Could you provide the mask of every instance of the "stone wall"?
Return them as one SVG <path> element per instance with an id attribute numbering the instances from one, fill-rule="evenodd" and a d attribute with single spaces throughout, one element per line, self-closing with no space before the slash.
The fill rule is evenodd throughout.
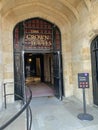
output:
<path id="1" fill-rule="evenodd" d="M 3 99 L 3 70 L 2 72 L 3 68 L 3 60 L 2 55 L 3 57 L 2 50 L 2 33 L 1 28 L 2 30 L 2 23 L 1 25 L 2 21 L 2 18 L 0 14 L 0 109 L 2 107 Z"/>
<path id="2" fill-rule="evenodd" d="M 88 89 L 86 89 L 86 99 L 88 104 L 92 104 L 93 102 L 93 91 L 92 80 L 91 63 L 91 55 L 90 50 L 91 42 L 96 35 L 97 35 L 98 23 L 98 17 L 97 19 L 96 15 L 98 11 L 98 1 L 96 1 L 91 4 L 89 9 L 86 8 L 82 2 L 78 8 L 79 15 L 79 19 L 72 27 L 72 59 L 72 63 L 73 81 L 73 94 L 78 98 L 81 100 L 82 98 L 82 90 L 80 89 L 78 89 L 77 75 L 78 73 L 82 73 L 86 72 L 89 73 L 90 77 L 90 88 Z"/>
<path id="3" fill-rule="evenodd" d="M 68 96 L 72 95 L 72 86 L 71 79 L 72 81 L 71 68 L 71 51 L 70 47 L 71 47 L 70 41 L 71 37 L 69 30 L 70 30 L 70 24 L 66 22 L 66 16 L 65 18 L 62 14 L 61 16 L 61 12 L 57 13 L 53 8 L 50 8 L 48 11 L 45 7 L 45 5 L 43 5 L 43 8 L 42 8 L 39 3 L 35 9 L 34 5 L 32 5 L 32 9 L 30 4 L 30 8 L 29 7 L 29 5 L 27 3 L 28 8 L 24 8 L 24 5 L 21 5 L 21 8 L 17 9 L 18 8 L 16 5 L 15 9 L 9 9 L 9 10 L 7 13 L 4 9 L 3 12 L 3 13 L 6 12 L 3 16 L 2 27 L 2 35 L 3 53 L 3 67 L 4 79 L 5 81 L 12 80 L 12 82 L 14 78 L 13 71 L 14 73 L 13 63 L 14 59 L 13 58 L 13 30 L 16 24 L 21 21 L 29 18 L 38 17 L 42 18 L 51 22 L 57 25 L 59 28 L 61 32 L 62 42 L 62 48 L 63 66 L 64 84 L 65 86 L 66 84 L 66 88 L 64 89 L 66 94 L 64 95 Z M 21 10 L 23 11 L 21 13 L 20 12 L 19 14 L 19 10 Z M 28 10 L 31 9 L 31 12 Z M 38 6 L 40 8 L 38 9 Z M 11 6 L 10 4 L 9 6 Z M 32 12 L 34 13 L 30 13 Z M 5 7 L 5 4 L 4 5 Z M 12 89 L 13 91 L 13 88 Z"/>
<path id="4" fill-rule="evenodd" d="M 41 0 L 37 0 L 37 2 L 32 2 L 32 0 L 29 0 L 29 2 L 27 5 L 25 0 L 17 0 L 17 2 L 12 0 L 3 1 L 3 7 L 1 12 L 2 20 L 0 25 L 0 29 L 2 27 L 0 30 L 0 34 L 3 36 L 0 35 L 0 55 L 4 56 L 0 60 L 0 68 L 2 71 L 0 75 L 0 80 L 3 81 L 2 79 L 6 80 L 7 81 L 13 81 L 14 77 L 14 73 L 13 62 L 14 61 L 13 56 L 13 30 L 16 24 L 19 22 L 29 18 L 39 17 L 49 21 L 57 25 L 59 28 L 61 32 L 62 49 L 63 69 L 63 80 L 65 97 L 73 96 L 74 95 L 75 96 L 82 101 L 82 90 L 78 89 L 78 87 L 77 74 L 83 72 L 88 72 L 90 75 L 90 89 L 87 89 L 86 92 L 87 101 L 88 105 L 93 103 L 92 84 L 91 63 L 90 45 L 92 40 L 98 33 L 98 19 L 96 15 L 97 13 L 98 15 L 98 1 L 96 0 L 89 2 L 89 6 L 86 5 L 83 0 L 80 3 L 75 9 L 69 8 L 74 10 L 72 11 L 75 11 L 74 16 L 76 18 L 73 18 L 73 12 L 70 16 L 70 12 L 68 10 L 69 16 L 68 14 L 64 15 L 64 13 L 66 13 L 64 6 L 63 7 L 61 3 L 57 4 L 58 5 L 54 7 L 55 1 L 51 1 L 49 6 L 46 5 L 49 4 L 45 1 L 44 0 L 41 4 L 40 1 Z M 67 4 L 69 3 L 63 2 L 63 4 Z M 72 18 L 71 21 L 68 19 Z M 12 88 L 13 92 L 14 91 L 13 89 L 14 85 Z M 1 44 L 1 40 L 2 38 L 2 43 Z"/>

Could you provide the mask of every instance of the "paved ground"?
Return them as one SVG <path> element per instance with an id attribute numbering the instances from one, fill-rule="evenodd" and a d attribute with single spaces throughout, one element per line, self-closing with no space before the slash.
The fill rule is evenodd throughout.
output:
<path id="1" fill-rule="evenodd" d="M 48 96 L 54 96 L 54 90 L 48 85 L 42 82 L 38 82 L 37 84 L 36 82 L 30 85 L 29 86 L 29 87 L 32 92 L 32 97 L 42 97 L 45 96 L 43 97 Z"/>
<path id="2" fill-rule="evenodd" d="M 13 103 L 7 104 L 7 108 L 5 110 L 4 106 L 3 108 L 0 112 L 0 130 L 1 130 L 1 126 L 5 124 L 7 122 L 16 114 L 17 114 L 17 112 L 21 109 L 23 105 L 19 102 L 15 102 Z M 18 118 L 7 127 L 3 130 L 26 130 L 26 112 L 24 111 Z"/>
<path id="3" fill-rule="evenodd" d="M 77 118 L 77 115 L 83 112 L 82 105 L 82 103 L 78 101 L 78 100 L 73 97 L 67 99 L 61 102 L 57 98 L 53 97 L 40 97 L 38 98 L 32 98 L 31 104 L 30 104 L 32 111 L 33 118 L 32 121 L 32 130 L 98 130 L 98 107 L 93 107 L 87 106 L 87 112 L 92 115 L 93 115 L 94 119 L 95 120 L 89 121 L 82 121 Z M 26 127 L 26 121 L 25 114 L 24 112 L 21 116 L 8 127 L 4 130 L 27 130 Z M 6 115 L 8 119 L 9 112 L 10 113 L 11 113 L 15 111 L 15 109 L 18 110 L 20 106 L 18 105 L 15 106 L 13 106 L 10 110 L 8 107 L 8 112 L 0 116 L 0 122 L 2 123 L 3 120 L 5 115 Z"/>
<path id="4" fill-rule="evenodd" d="M 98 130 L 98 108 L 96 107 L 92 107 L 88 106 L 87 109 L 87 113 L 93 115 L 94 119 L 95 120 L 89 121 L 82 121 L 76 117 L 76 116 L 82 112 L 83 112 L 82 105 L 79 101 L 74 98 L 69 98 L 65 100 L 62 102 L 58 100 L 54 97 L 50 98 L 46 97 L 41 97 L 43 98 L 33 98 L 31 104 L 32 113 L 33 115 L 32 130 Z"/>

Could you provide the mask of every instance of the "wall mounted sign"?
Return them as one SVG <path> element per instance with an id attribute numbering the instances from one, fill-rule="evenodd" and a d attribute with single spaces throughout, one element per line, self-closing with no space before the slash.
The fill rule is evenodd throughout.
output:
<path id="1" fill-rule="evenodd" d="M 31 29 L 30 31 L 31 33 L 26 33 L 25 36 L 25 45 L 26 47 L 30 47 L 37 48 L 35 47 L 39 48 L 37 47 L 42 48 L 51 48 L 52 46 L 52 38 L 50 34 L 40 34 L 40 31 L 38 30 L 33 30 Z M 35 32 L 33 33 L 31 32 Z"/>
<path id="2" fill-rule="evenodd" d="M 32 19 L 26 20 L 17 24 L 14 30 L 14 46 L 15 50 L 19 50 L 19 51 L 23 49 L 25 50 L 36 49 L 34 50 L 39 49 L 44 50 L 47 49 L 45 50 L 49 49 L 47 50 L 53 50 L 54 47 L 57 50 L 61 49 L 60 48 L 61 42 L 61 38 L 60 33 L 58 27 L 51 23 L 47 21 L 43 20 L 39 18 L 34 18 L 36 19 Z"/>
<path id="3" fill-rule="evenodd" d="M 25 21 L 24 24 L 24 44 L 25 48 L 30 48 L 37 49 L 35 48 L 40 49 L 45 49 L 43 48 L 48 49 L 52 49 L 52 25 L 45 21 L 39 19 L 35 19 L 33 20 Z"/>

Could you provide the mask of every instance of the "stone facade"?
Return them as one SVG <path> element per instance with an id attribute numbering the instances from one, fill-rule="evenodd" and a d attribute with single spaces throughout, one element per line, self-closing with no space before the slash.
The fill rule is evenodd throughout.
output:
<path id="1" fill-rule="evenodd" d="M 0 107 L 2 104 L 2 91 L 3 91 L 2 87 L 2 83 L 5 81 L 13 81 L 14 77 L 13 71 L 14 73 L 13 63 L 14 59 L 13 58 L 13 30 L 16 24 L 19 22 L 29 18 L 39 17 L 49 21 L 57 25 L 59 28 L 61 32 L 62 49 L 63 69 L 64 89 L 65 97 L 71 96 L 75 96 L 80 100 L 82 101 L 82 93 L 81 89 L 78 89 L 78 87 L 77 74 L 81 72 L 88 72 L 90 75 L 90 88 L 86 90 L 87 102 L 89 104 L 93 104 L 92 82 L 91 63 L 91 59 L 90 48 L 91 42 L 93 39 L 98 33 L 98 16 L 97 18 L 98 10 L 98 1 L 96 0 L 57 0 L 59 1 L 51 0 L 42 0 L 44 1 L 38 0 L 35 1 L 31 0 L 19 0 L 15 1 L 11 0 L 1 0 L 0 3 L 0 58 L 0 71 L 1 69 L 0 78 Z M 14 91 L 13 87 L 15 86 L 12 86 L 12 91 Z"/>

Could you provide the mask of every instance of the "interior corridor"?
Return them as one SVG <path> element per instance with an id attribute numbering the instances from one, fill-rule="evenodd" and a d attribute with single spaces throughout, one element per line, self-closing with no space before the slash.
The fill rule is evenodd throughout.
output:
<path id="1" fill-rule="evenodd" d="M 26 79 L 26 83 L 27 87 L 29 87 L 32 92 L 32 97 L 39 97 L 48 96 L 46 97 L 54 96 L 54 90 L 52 86 L 52 85 L 47 84 L 43 82 L 41 82 L 39 77 L 27 77 Z"/>
<path id="2" fill-rule="evenodd" d="M 53 77 L 52 73 L 53 75 L 52 60 L 52 54 L 39 54 L 25 53 L 24 59 L 25 61 L 25 76 L 27 88 L 28 86 L 31 89 L 32 93 L 32 97 L 37 97 L 50 96 L 54 96 L 53 78 Z"/>

